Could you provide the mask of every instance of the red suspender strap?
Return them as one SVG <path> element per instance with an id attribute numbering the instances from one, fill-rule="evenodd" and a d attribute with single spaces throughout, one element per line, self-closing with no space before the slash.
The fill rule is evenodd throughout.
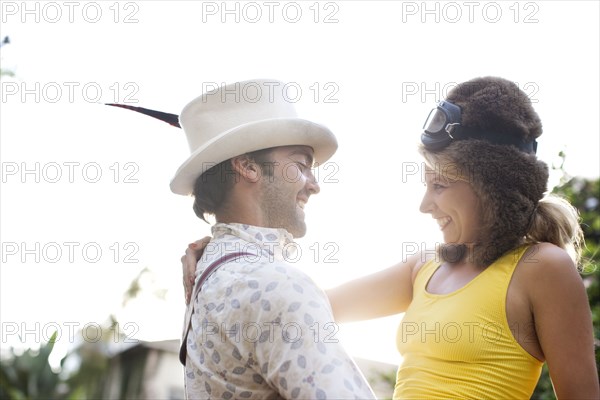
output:
<path id="1" fill-rule="evenodd" d="M 179 355 L 180 362 L 185 366 L 187 354 L 187 337 L 191 322 L 191 316 L 193 309 L 194 300 L 200 291 L 203 284 L 210 275 L 220 266 L 234 259 L 248 255 L 257 256 L 253 254 L 245 252 L 235 252 L 226 255 L 212 262 L 202 273 L 199 279 L 193 288 L 192 295 L 186 314 L 184 324 L 184 330 Z"/>

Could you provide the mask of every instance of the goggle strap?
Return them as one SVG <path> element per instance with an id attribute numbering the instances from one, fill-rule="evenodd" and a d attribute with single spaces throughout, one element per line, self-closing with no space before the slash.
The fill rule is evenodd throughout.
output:
<path id="1" fill-rule="evenodd" d="M 456 140 L 462 140 L 470 138 L 486 141 L 493 144 L 502 145 L 512 145 L 516 147 L 520 150 L 527 153 L 536 153 L 537 149 L 537 141 L 534 139 L 528 142 L 524 142 L 513 136 L 504 134 L 500 134 L 493 132 L 482 132 L 478 130 L 459 125 L 454 127 L 452 131 L 452 137 Z"/>

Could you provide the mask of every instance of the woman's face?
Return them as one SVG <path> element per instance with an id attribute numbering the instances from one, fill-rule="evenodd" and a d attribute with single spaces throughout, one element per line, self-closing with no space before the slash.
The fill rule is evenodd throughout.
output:
<path id="1" fill-rule="evenodd" d="M 426 166 L 425 175 L 426 190 L 420 206 L 420 212 L 432 214 L 443 234 L 444 242 L 466 244 L 478 242 L 481 226 L 481 208 L 475 193 L 467 180 L 450 179 L 442 173 L 446 168 L 433 169 Z"/>

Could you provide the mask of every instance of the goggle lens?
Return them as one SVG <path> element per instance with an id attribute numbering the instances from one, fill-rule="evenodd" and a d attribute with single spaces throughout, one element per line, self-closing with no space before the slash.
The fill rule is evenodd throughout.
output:
<path id="1" fill-rule="evenodd" d="M 437 109 L 432 109 L 423 127 L 424 131 L 431 134 L 434 134 L 444 130 L 448 122 L 447 115 L 439 108 L 435 108 Z"/>

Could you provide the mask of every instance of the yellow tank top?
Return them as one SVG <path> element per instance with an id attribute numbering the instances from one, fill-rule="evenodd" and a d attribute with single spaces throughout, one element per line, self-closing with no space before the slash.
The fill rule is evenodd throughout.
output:
<path id="1" fill-rule="evenodd" d="M 397 346 L 404 359 L 398 370 L 393 399 L 529 399 L 540 376 L 542 363 L 523 349 L 516 341 L 507 322 L 506 311 L 506 295 L 511 278 L 517 264 L 528 247 L 524 246 L 509 252 L 496 261 L 463 287 L 451 293 L 441 295 L 428 293 L 425 287 L 440 264 L 435 259 L 423 265 L 415 280 L 412 301 L 404 316 L 397 333 Z"/>

